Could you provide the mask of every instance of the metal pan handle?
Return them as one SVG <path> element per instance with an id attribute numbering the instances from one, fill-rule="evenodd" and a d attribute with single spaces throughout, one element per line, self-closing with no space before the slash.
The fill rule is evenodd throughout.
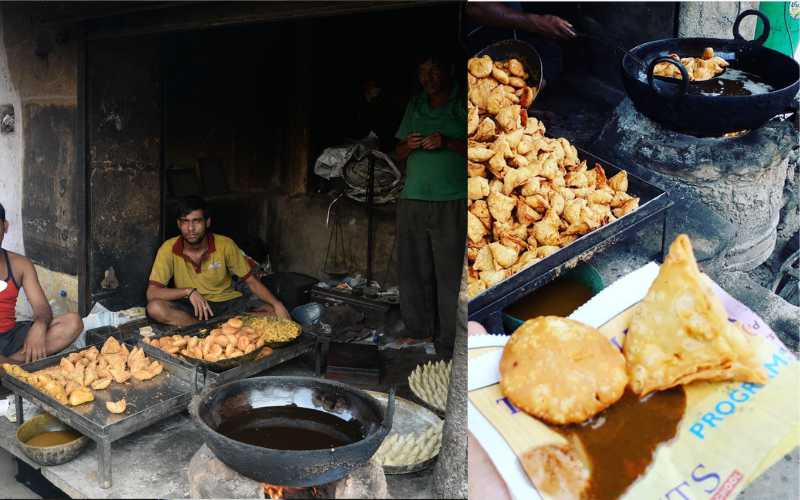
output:
<path id="1" fill-rule="evenodd" d="M 756 15 L 761 19 L 764 25 L 763 33 L 756 39 L 752 42 L 761 45 L 763 45 L 769 36 L 771 24 L 768 18 L 762 11 L 752 9 L 742 12 L 737 18 L 733 26 L 733 35 L 735 40 L 740 40 L 745 41 L 744 37 L 740 33 L 739 28 L 743 19 L 751 15 Z"/>
<path id="2" fill-rule="evenodd" d="M 208 383 L 208 368 L 198 360 L 195 363 L 194 368 L 192 372 L 191 383 L 192 392 L 193 398 L 204 392 Z M 197 376 L 201 366 L 203 371 L 203 385 L 199 390 L 197 387 Z"/>
<path id="3" fill-rule="evenodd" d="M 670 63 L 676 66 L 681 73 L 682 79 L 680 85 L 681 90 L 684 94 L 688 91 L 689 85 L 689 77 L 688 72 L 683 64 L 679 60 L 668 57 L 659 57 L 650 62 L 647 69 L 647 73 L 648 83 L 650 87 L 655 93 L 660 95 L 663 92 L 655 85 L 654 76 L 654 69 L 656 65 L 663 62 Z"/>
<path id="4" fill-rule="evenodd" d="M 391 428 L 393 424 L 393 418 L 395 407 L 395 386 L 391 386 L 389 390 L 388 400 L 387 407 L 387 413 L 382 425 L 382 428 L 386 429 L 387 433 Z"/>

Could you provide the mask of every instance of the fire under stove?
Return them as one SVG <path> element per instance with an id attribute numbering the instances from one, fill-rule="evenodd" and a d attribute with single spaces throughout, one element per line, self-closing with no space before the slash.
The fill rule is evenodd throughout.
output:
<path id="1" fill-rule="evenodd" d="M 369 498 L 388 498 L 387 483 L 382 467 L 373 460 L 342 478 L 332 482 L 313 487 L 293 488 L 266 484 L 246 477 L 233 470 L 216 458 L 213 452 L 204 444 L 191 459 L 188 472 L 190 488 L 190 499 L 223 499 L 227 498 L 248 499 L 282 498 L 291 499 L 346 499 Z M 269 468 L 269 463 L 263 465 Z"/>
<path id="2" fill-rule="evenodd" d="M 795 146 L 797 132 L 790 121 L 776 118 L 755 129 L 724 137 L 697 137 L 666 129 L 638 112 L 627 97 L 619 104 L 612 116 L 587 149 L 668 192 L 675 204 L 669 213 L 672 224 L 678 231 L 687 232 L 694 242 L 705 242 L 698 245 L 700 260 L 718 260 L 712 267 L 719 271 L 748 271 L 757 267 L 771 255 L 776 243 L 776 234 L 791 149 Z"/>

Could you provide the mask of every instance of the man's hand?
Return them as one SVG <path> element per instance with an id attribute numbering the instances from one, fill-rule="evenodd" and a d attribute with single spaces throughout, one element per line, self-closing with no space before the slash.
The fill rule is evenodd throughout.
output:
<path id="1" fill-rule="evenodd" d="M 435 132 L 422 140 L 422 145 L 424 149 L 429 150 L 445 148 L 448 138 L 444 136 L 439 132 Z"/>
<path id="2" fill-rule="evenodd" d="M 417 149 L 423 145 L 423 141 L 422 134 L 418 132 L 413 132 L 408 134 L 406 142 L 409 148 L 413 150 Z"/>
<path id="3" fill-rule="evenodd" d="M 22 353 L 25 357 L 25 363 L 41 359 L 47 356 L 45 345 L 45 339 L 46 327 L 42 324 L 38 322 L 34 322 L 27 335 L 23 348 Z"/>
<path id="4" fill-rule="evenodd" d="M 538 15 L 530 14 L 530 20 L 532 25 L 530 30 L 546 38 L 558 40 L 563 40 L 575 38 L 576 34 L 570 29 L 572 25 L 564 19 L 553 15 Z"/>
<path id="5" fill-rule="evenodd" d="M 288 311 L 282 303 L 276 302 L 273 306 L 275 313 L 277 317 L 293 321 Z"/>
<path id="6" fill-rule="evenodd" d="M 195 316 L 196 317 L 201 320 L 207 320 L 214 315 L 209 304 L 199 292 L 195 290 L 190 296 L 189 299 L 194 308 Z"/>

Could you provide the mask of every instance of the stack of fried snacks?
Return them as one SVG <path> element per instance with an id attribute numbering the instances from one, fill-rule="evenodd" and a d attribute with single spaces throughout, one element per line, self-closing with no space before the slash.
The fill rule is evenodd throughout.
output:
<path id="1" fill-rule="evenodd" d="M 273 317 L 250 317 L 243 319 L 243 325 L 262 331 L 262 337 L 265 342 L 287 342 L 292 340 L 299 336 L 301 330 L 296 323 L 284 319 Z"/>
<path id="2" fill-rule="evenodd" d="M 639 200 L 627 194 L 628 180 L 625 170 L 608 179 L 600 164 L 591 169 L 578 157 L 576 148 L 563 138 L 552 139 L 544 136 L 545 128 L 537 119 L 528 116 L 526 108 L 533 96 L 520 84 L 522 65 L 513 59 L 505 63 L 494 62 L 487 56 L 469 59 L 468 128 L 468 238 L 469 282 L 468 294 L 470 298 L 551 254 L 582 236 L 638 208 Z"/>
<path id="3" fill-rule="evenodd" d="M 147 343 L 181 359 L 188 362 L 185 356 L 215 362 L 233 358 L 247 354 L 263 346 L 265 342 L 261 337 L 263 332 L 259 329 L 244 326 L 241 315 L 231 319 L 221 328 L 211 330 L 208 336 L 204 338 L 175 335 L 171 337 L 164 337 L 160 339 L 142 339 Z M 256 359 L 271 354 L 272 350 L 265 346 Z M 200 332 L 205 333 L 206 329 Z"/>
<path id="4" fill-rule="evenodd" d="M 720 57 L 714 55 L 714 50 L 710 47 L 706 47 L 701 58 L 695 58 L 691 57 L 681 58 L 676 54 L 670 54 L 668 57 L 678 60 L 685 66 L 690 81 L 702 81 L 707 80 L 723 72 L 725 67 L 729 66 L 729 63 Z M 659 63 L 654 68 L 653 74 L 660 76 L 682 79 L 682 76 L 678 67 L 673 64 L 667 63 Z"/>
<path id="5" fill-rule="evenodd" d="M 38 388 L 63 404 L 75 406 L 94 400 L 93 393 L 88 389 L 102 390 L 108 387 L 112 381 L 123 384 L 131 377 L 140 381 L 151 379 L 162 372 L 163 366 L 157 361 L 151 362 L 139 347 L 130 351 L 111 336 L 105 343 L 100 351 L 94 346 L 86 350 L 71 354 L 61 359 L 60 365 L 41 370 L 31 374 L 17 366 L 3 365 L 8 373 Z"/>

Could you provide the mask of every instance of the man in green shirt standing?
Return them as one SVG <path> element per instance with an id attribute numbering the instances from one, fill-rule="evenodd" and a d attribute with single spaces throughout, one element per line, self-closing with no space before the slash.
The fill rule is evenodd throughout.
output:
<path id="1" fill-rule="evenodd" d="M 401 309 L 406 336 L 398 340 L 399 344 L 433 341 L 435 316 L 438 309 L 441 342 L 448 347 L 454 345 L 459 292 L 463 269 L 463 255 L 466 241 L 467 185 L 467 94 L 465 85 L 453 77 L 456 65 L 444 50 L 425 49 L 418 58 L 419 81 L 425 91 L 412 97 L 396 136 L 399 140 L 395 151 L 399 159 L 407 160 L 406 181 L 398 206 L 397 218 L 399 283 L 401 292 Z"/>

